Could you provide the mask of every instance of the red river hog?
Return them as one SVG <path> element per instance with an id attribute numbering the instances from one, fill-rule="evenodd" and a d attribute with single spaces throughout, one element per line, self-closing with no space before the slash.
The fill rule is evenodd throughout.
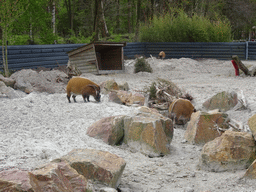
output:
<path id="1" fill-rule="evenodd" d="M 166 55 L 165 56 L 165 52 L 161 51 L 159 54 L 158 58 L 164 59 Z"/>
<path id="2" fill-rule="evenodd" d="M 70 100 L 71 94 L 75 103 L 76 101 L 75 97 L 78 95 L 82 95 L 85 103 L 87 98 L 88 103 L 89 101 L 89 96 L 92 95 L 97 102 L 100 102 L 101 95 L 100 94 L 100 86 L 90 80 L 82 77 L 72 77 L 74 78 L 70 79 L 67 85 L 66 92 L 67 90 L 67 97 L 70 104 L 71 102 Z"/>
<path id="3" fill-rule="evenodd" d="M 183 125 L 185 124 L 189 121 L 192 113 L 195 112 L 196 112 L 196 110 L 190 101 L 186 99 L 179 98 L 179 99 L 174 100 L 169 107 L 169 116 L 172 120 L 174 125 L 175 124 Z"/>

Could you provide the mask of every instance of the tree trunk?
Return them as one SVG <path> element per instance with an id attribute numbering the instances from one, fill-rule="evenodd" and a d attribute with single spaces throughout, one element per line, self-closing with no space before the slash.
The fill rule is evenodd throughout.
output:
<path id="1" fill-rule="evenodd" d="M 71 2 L 70 1 L 72 0 L 65 0 L 64 2 L 66 7 L 69 20 L 69 28 L 72 29 L 72 21 L 71 16 L 72 18 L 71 14 L 72 16 L 71 11 Z"/>
<path id="2" fill-rule="evenodd" d="M 55 15 L 55 1 L 53 1 L 52 6 L 52 23 L 53 33 L 55 36 L 56 32 L 56 28 L 55 30 L 56 25 L 55 27 L 56 20 Z"/>
<path id="3" fill-rule="evenodd" d="M 52 6 L 52 24 L 53 34 L 56 35 L 56 8 L 55 1 L 53 1 Z M 55 38 L 54 43 L 55 44 L 57 44 L 57 40 Z"/>
<path id="4" fill-rule="evenodd" d="M 153 20 L 154 12 L 154 0 L 151 0 L 151 20 Z"/>
<path id="5" fill-rule="evenodd" d="M 240 69 L 244 72 L 244 74 L 248 76 L 249 75 L 250 77 L 250 73 L 248 69 L 241 61 L 237 55 L 233 55 L 232 58 L 232 60 L 234 60 L 239 68 Z"/>
<path id="6" fill-rule="evenodd" d="M 109 34 L 106 23 L 104 16 L 104 13 L 103 4 L 102 0 L 95 0 L 95 7 L 94 24 L 94 30 L 95 34 L 94 41 L 98 41 L 99 29 L 101 29 L 101 33 L 103 37 L 105 37 L 109 36 Z"/>
<path id="7" fill-rule="evenodd" d="M 30 20 L 29 29 L 30 27 L 29 32 L 29 37 L 31 43 L 33 40 L 33 31 L 32 20 L 32 16 L 30 16 Z M 30 14 L 31 15 L 32 15 L 31 11 Z"/>
<path id="8" fill-rule="evenodd" d="M 6 77 L 9 77 L 8 60 L 7 57 L 7 42 L 6 44 L 7 38 L 6 24 L 5 27 L 2 28 L 2 56 L 3 62 L 4 72 Z"/>
<path id="9" fill-rule="evenodd" d="M 6 68 L 5 55 L 5 48 L 4 44 L 5 40 L 4 35 L 4 29 L 2 29 L 2 55 L 3 65 L 5 75 L 8 69 Z"/>
<path id="10" fill-rule="evenodd" d="M 7 32 L 6 30 L 5 33 L 5 76 L 8 77 L 9 77 L 9 73 L 8 62 L 8 53 L 7 50 L 8 52 L 7 47 L 7 38 L 8 40 L 7 36 Z M 6 29 L 7 31 L 7 26 L 6 25 Z"/>
<path id="11" fill-rule="evenodd" d="M 102 31 L 102 36 L 105 37 L 109 36 L 109 34 L 106 23 L 104 15 L 103 2 L 104 1 L 100 0 L 99 4 L 100 3 L 99 9 L 100 7 L 100 14 L 101 12 L 100 17 L 101 23 L 102 27 L 101 25 Z"/>
<path id="12" fill-rule="evenodd" d="M 135 41 L 138 42 L 139 40 L 139 26 L 140 18 L 141 4 L 141 0 L 138 0 L 137 3 L 137 15 L 136 24 L 135 37 Z"/>
<path id="13" fill-rule="evenodd" d="M 117 8 L 116 22 L 116 33 L 119 33 L 120 31 L 120 7 L 119 0 L 117 0 L 116 4 L 117 2 L 117 7 L 116 10 Z"/>
<path id="14" fill-rule="evenodd" d="M 71 11 L 70 15 L 71 13 L 71 29 L 72 33 L 74 30 L 74 17 L 75 5 L 75 1 L 74 0 L 72 1 L 73 3 L 70 2 L 70 7 Z"/>
<path id="15" fill-rule="evenodd" d="M 99 21 L 98 16 L 98 2 L 97 1 L 99 0 L 95 0 L 94 15 L 94 29 L 93 30 L 95 34 L 94 35 L 94 39 L 93 37 L 94 41 L 98 41 L 99 40 L 98 35 L 98 19 Z"/>
<path id="16" fill-rule="evenodd" d="M 132 13 L 131 4 L 131 0 L 128 0 L 128 32 L 129 34 L 132 33 Z"/>

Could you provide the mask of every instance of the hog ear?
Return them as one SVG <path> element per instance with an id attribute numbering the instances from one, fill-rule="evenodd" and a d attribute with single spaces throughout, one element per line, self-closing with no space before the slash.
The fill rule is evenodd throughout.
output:
<path id="1" fill-rule="evenodd" d="M 96 85 L 88 84 L 90 85 L 86 85 L 92 87 L 95 89 L 96 93 L 96 95 L 100 93 L 100 87 L 99 89 Z"/>

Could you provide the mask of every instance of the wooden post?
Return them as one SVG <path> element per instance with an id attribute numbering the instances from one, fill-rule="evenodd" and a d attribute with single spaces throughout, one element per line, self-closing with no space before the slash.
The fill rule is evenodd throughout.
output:
<path id="1" fill-rule="evenodd" d="M 240 69 L 244 72 L 245 75 L 250 76 L 251 75 L 248 69 L 241 61 L 237 55 L 233 55 L 232 58 L 232 60 L 234 60 L 239 68 Z"/>

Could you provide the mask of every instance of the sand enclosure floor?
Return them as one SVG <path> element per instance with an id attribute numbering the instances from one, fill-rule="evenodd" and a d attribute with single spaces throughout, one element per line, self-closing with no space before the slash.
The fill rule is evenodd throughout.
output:
<path id="1" fill-rule="evenodd" d="M 129 149 L 124 146 L 110 146 L 100 141 L 86 136 L 86 129 L 94 122 L 104 117 L 119 115 L 131 115 L 137 111 L 137 107 L 130 107 L 109 102 L 107 95 L 102 95 L 102 102 L 97 104 L 91 96 L 91 103 L 83 103 L 82 96 L 77 96 L 77 103 L 68 103 L 65 93 L 58 94 L 32 93 L 23 98 L 13 99 L 0 98 L 0 171 L 17 168 L 27 170 L 31 170 L 54 159 L 66 154 L 75 148 L 90 148 L 107 151 L 116 154 L 125 159 L 127 164 L 122 177 L 120 187 L 124 191 L 176 192 L 183 191 L 221 191 L 240 191 L 255 191 L 256 186 L 255 181 L 240 179 L 246 170 L 218 173 L 202 171 L 197 168 L 202 146 L 190 145 L 184 141 L 185 127 L 179 127 L 174 130 L 174 136 L 171 146 L 171 154 L 163 157 L 151 158 Z M 82 75 L 98 83 L 113 78 L 117 83 L 128 82 L 131 91 L 139 91 L 148 86 L 159 77 L 173 82 L 179 87 L 190 93 L 194 98 L 194 104 L 197 110 L 201 109 L 204 101 L 219 92 L 224 91 L 236 91 L 241 98 L 240 90 L 242 90 L 247 99 L 250 110 L 238 111 L 228 111 L 229 117 L 242 122 L 246 125 L 249 118 L 254 115 L 256 110 L 255 77 L 236 77 L 231 61 L 211 60 L 213 59 L 195 60 L 186 58 L 162 60 L 147 58 L 153 69 L 153 73 L 141 72 L 137 74 L 133 74 L 132 60 L 126 60 L 126 73 L 120 74 L 95 76 L 91 74 Z M 256 66 L 256 61 L 242 61 L 249 67 Z"/>

